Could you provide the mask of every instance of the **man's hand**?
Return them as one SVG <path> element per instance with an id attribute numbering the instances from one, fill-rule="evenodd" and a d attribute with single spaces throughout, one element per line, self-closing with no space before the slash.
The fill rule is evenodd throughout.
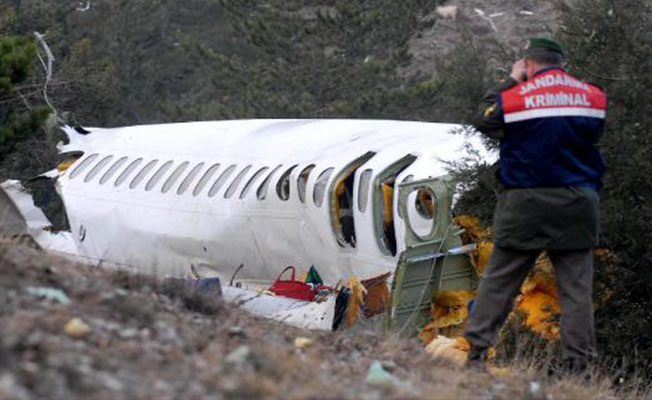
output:
<path id="1" fill-rule="evenodd" d="M 524 59 L 520 59 L 513 64 L 512 69 L 510 75 L 511 78 L 518 82 L 522 82 L 527 79 L 525 60 Z"/>

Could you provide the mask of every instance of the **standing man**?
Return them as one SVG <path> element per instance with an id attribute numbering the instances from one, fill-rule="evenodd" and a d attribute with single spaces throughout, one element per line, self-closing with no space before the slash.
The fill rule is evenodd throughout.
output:
<path id="1" fill-rule="evenodd" d="M 499 195 L 494 214 L 494 249 L 489 266 L 480 284 L 478 295 L 464 335 L 471 344 L 467 365 L 470 369 L 483 370 L 488 348 L 496 344 L 499 331 L 512 308 L 513 301 L 540 253 L 546 250 L 555 268 L 561 307 L 561 332 L 565 360 L 570 370 L 581 371 L 596 357 L 594 322 L 592 303 L 593 249 L 598 243 L 599 219 L 599 190 L 604 169 L 603 161 L 596 146 L 603 130 L 607 99 L 602 90 L 572 77 L 564 70 L 565 56 L 561 44 L 546 38 L 529 39 L 523 59 L 514 63 L 509 79 L 487 94 L 483 100 L 481 117 L 476 126 L 479 131 L 500 141 L 500 162 L 498 177 L 504 189 Z"/>

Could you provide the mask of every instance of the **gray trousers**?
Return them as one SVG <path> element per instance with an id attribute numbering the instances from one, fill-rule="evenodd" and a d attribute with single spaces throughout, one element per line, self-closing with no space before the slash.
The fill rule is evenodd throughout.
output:
<path id="1" fill-rule="evenodd" d="M 549 250 L 548 253 L 555 269 L 561 309 L 561 337 L 566 359 L 587 362 L 595 358 L 596 352 L 592 295 L 593 267 L 593 249 L 567 251 Z M 496 246 L 493 251 L 489 265 L 479 287 L 479 292 L 469 319 L 464 336 L 476 347 L 485 348 L 496 344 L 499 331 L 512 309 L 514 299 L 541 251 L 537 250 L 519 250 Z"/>

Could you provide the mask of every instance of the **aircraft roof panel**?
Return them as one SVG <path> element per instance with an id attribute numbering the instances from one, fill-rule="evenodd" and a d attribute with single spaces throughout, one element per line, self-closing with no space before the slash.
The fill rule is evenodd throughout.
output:
<path id="1" fill-rule="evenodd" d="M 135 126 L 111 129 L 99 128 L 71 143 L 66 150 L 77 150 L 119 154 L 123 153 L 167 155 L 178 157 L 182 156 L 227 162 L 247 162 L 264 164 L 318 162 L 324 157 L 329 164 L 336 166 L 371 150 L 392 158 L 394 153 L 399 157 L 407 153 L 445 157 L 456 155 L 466 141 L 472 141 L 475 148 L 479 143 L 477 138 L 466 139 L 461 135 L 455 135 L 448 133 L 460 125 L 406 121 L 376 120 L 278 120 L 243 120 L 199 122 Z"/>

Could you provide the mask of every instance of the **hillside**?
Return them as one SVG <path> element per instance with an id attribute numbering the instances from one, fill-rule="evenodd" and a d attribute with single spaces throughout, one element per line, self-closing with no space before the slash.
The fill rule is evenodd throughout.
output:
<path id="1" fill-rule="evenodd" d="M 609 389 L 607 381 L 597 380 L 586 386 L 572 380 L 541 382 L 541 375 L 526 368 L 513 368 L 511 372 L 495 378 L 466 372 L 455 365 L 428 355 L 420 341 L 399 339 L 362 331 L 345 331 L 332 334 L 306 331 L 252 317 L 213 296 L 195 293 L 185 287 L 140 276 L 76 265 L 48 256 L 20 244 L 0 242 L 0 398 L 22 399 L 39 398 L 218 398 L 272 397 L 277 398 L 407 398 L 576 399 L 580 398 L 609 399 L 618 394 Z M 392 377 L 378 382 L 368 377 L 370 367 L 377 360 Z M 301 336 L 314 342 L 302 349 L 293 343 Z M 47 298 L 36 291 L 45 289 L 57 291 L 56 299 Z M 81 319 L 82 324 L 70 324 L 73 318 Z"/>

